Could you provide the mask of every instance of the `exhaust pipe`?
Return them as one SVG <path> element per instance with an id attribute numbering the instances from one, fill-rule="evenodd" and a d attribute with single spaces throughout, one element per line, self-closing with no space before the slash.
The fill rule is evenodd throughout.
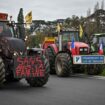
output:
<path id="1" fill-rule="evenodd" d="M 62 35 L 60 34 L 58 35 L 59 39 L 59 51 L 62 51 Z"/>

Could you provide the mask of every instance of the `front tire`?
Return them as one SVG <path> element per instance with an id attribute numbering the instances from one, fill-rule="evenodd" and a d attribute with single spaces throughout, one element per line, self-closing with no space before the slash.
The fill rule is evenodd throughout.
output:
<path id="1" fill-rule="evenodd" d="M 46 59 L 44 55 L 42 55 L 42 59 L 44 63 L 45 69 L 45 76 L 43 77 L 29 78 L 26 79 L 27 83 L 31 85 L 29 86 L 36 87 L 41 87 L 47 83 L 48 82 L 49 74 L 49 70 L 50 72 L 49 67 L 49 63 L 47 59 Z"/>
<path id="2" fill-rule="evenodd" d="M 0 58 L 0 88 L 2 86 L 5 81 L 5 69 L 4 64 L 2 58 Z"/>
<path id="3" fill-rule="evenodd" d="M 46 50 L 46 55 L 48 58 L 50 66 L 50 74 L 55 74 L 56 73 L 55 70 L 55 54 L 52 48 L 50 47 L 49 46 Z"/>
<path id="4" fill-rule="evenodd" d="M 66 53 L 59 53 L 56 57 L 55 64 L 55 68 L 57 76 L 63 77 L 67 77 L 71 75 L 72 73 L 72 61 L 70 55 Z"/>

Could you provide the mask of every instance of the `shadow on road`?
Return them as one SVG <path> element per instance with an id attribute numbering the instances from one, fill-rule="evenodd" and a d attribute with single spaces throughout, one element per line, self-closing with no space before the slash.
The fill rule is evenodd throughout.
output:
<path id="1" fill-rule="evenodd" d="M 30 90 L 28 91 L 32 90 L 30 91 L 37 90 L 43 90 L 47 89 L 46 85 L 42 87 L 32 87 L 24 80 L 20 80 L 22 81 L 15 83 L 17 82 L 5 83 L 5 85 L 0 88 L 0 92 L 1 91 L 5 90 L 4 91 L 8 90 L 15 91 L 25 91 Z"/>

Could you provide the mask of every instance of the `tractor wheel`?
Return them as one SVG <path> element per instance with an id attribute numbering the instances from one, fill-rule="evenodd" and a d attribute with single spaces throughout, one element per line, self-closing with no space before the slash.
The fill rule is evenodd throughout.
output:
<path id="1" fill-rule="evenodd" d="M 47 83 L 48 81 L 50 68 L 49 67 L 49 63 L 47 59 L 46 59 L 44 55 L 43 54 L 42 59 L 44 63 L 45 68 L 46 72 L 45 70 L 45 76 L 44 77 L 32 78 L 26 78 L 27 83 L 31 85 L 29 86 L 36 87 L 41 87 Z"/>
<path id="2" fill-rule="evenodd" d="M 4 64 L 2 58 L 0 58 L 0 88 L 2 86 L 5 81 L 5 69 Z"/>
<path id="3" fill-rule="evenodd" d="M 11 75 L 6 76 L 6 83 L 17 82 L 21 81 L 19 80 L 21 79 L 16 78 L 15 79 L 13 74 L 9 74 Z"/>
<path id="4" fill-rule="evenodd" d="M 87 74 L 92 75 L 97 75 L 101 73 L 104 67 L 104 65 L 87 65 Z"/>
<path id="5" fill-rule="evenodd" d="M 55 70 L 55 54 L 52 48 L 47 48 L 46 51 L 46 55 L 49 60 L 50 68 L 50 74 L 55 74 L 56 73 Z"/>
<path id="6" fill-rule="evenodd" d="M 70 56 L 68 55 L 70 54 L 64 53 L 59 53 L 56 57 L 55 64 L 55 68 L 57 76 L 63 77 L 67 77 L 71 75 L 70 74 L 72 73 L 72 61 Z"/>

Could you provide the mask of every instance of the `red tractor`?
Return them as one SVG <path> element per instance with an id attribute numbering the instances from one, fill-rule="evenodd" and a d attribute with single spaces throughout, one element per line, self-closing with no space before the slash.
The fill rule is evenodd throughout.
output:
<path id="1" fill-rule="evenodd" d="M 79 31 L 74 30 L 70 30 L 68 31 L 61 31 L 58 36 L 58 40 L 52 44 L 52 43 L 47 44 L 47 47 L 46 48 L 42 47 L 45 49 L 45 52 L 49 60 L 50 66 L 50 73 L 52 74 L 56 73 L 58 77 L 59 76 L 63 77 L 68 76 L 73 73 L 75 69 L 78 69 L 78 71 L 83 70 L 84 70 L 84 67 L 88 68 L 90 70 L 91 66 L 92 65 L 88 65 L 87 67 L 87 64 L 83 65 L 79 64 L 75 65 L 73 60 L 74 58 L 74 54 L 76 57 L 76 55 L 78 56 L 85 55 L 89 55 L 90 51 L 89 51 L 90 49 L 88 45 L 88 44 L 81 42 L 80 41 L 79 35 Z M 72 39 L 74 40 L 74 44 L 75 48 L 73 49 L 75 53 L 75 54 L 72 51 L 72 47 L 71 49 L 72 45 L 71 45 L 72 43 Z M 92 66 L 93 68 L 91 69 L 94 69 L 94 66 Z M 46 43 L 45 41 L 44 46 Z M 87 72 L 91 72 L 89 71 L 87 71 Z M 96 71 L 96 68 L 95 69 Z"/>

